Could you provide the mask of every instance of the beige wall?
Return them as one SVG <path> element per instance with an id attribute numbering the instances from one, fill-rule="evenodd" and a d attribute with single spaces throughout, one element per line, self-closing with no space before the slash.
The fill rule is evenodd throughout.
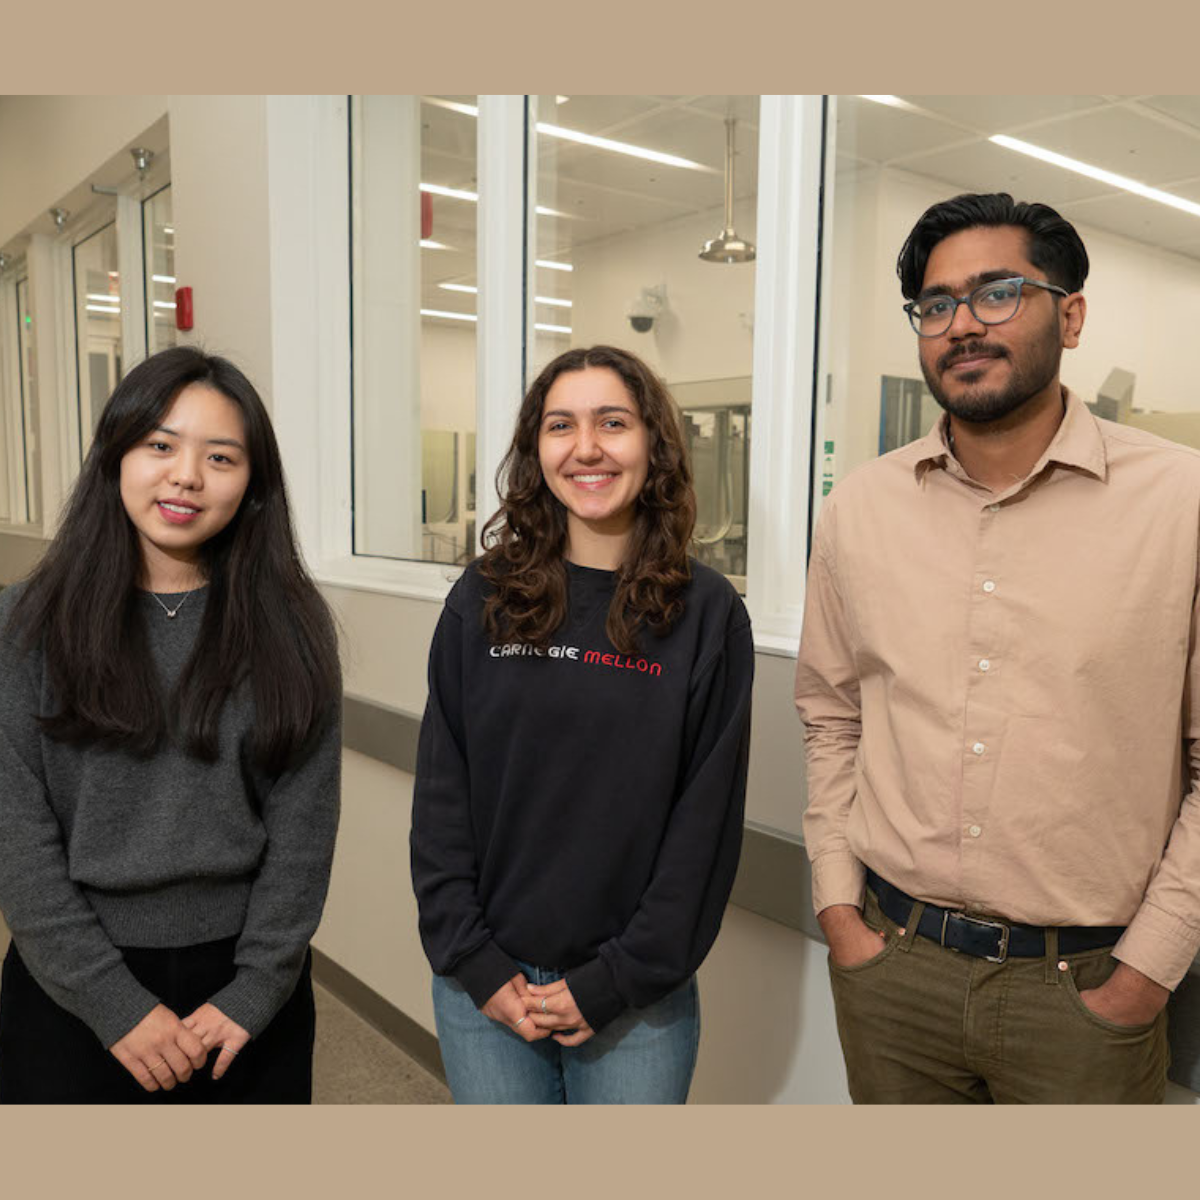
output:
<path id="1" fill-rule="evenodd" d="M 0 172 L 0 246 L 57 203 L 164 114 L 168 106 L 164 96 L 0 96 L 0 149 L 5 167 Z"/>
<path id="2" fill-rule="evenodd" d="M 173 221 L 176 229 L 176 274 L 179 286 L 192 286 L 196 328 L 183 339 L 236 361 L 270 405 L 272 401 L 271 312 L 266 136 L 266 98 L 261 96 L 171 96 L 170 105 Z"/>
<path id="3" fill-rule="evenodd" d="M 0 532 L 0 585 L 8 585 L 26 576 L 37 563 L 46 545 L 41 539 Z"/>

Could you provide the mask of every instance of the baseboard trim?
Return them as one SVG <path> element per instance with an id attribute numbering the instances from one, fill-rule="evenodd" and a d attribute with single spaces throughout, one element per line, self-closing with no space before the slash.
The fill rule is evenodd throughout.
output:
<path id="1" fill-rule="evenodd" d="M 315 980 L 396 1046 L 444 1084 L 446 1080 L 437 1038 L 431 1033 L 351 973 L 314 947 L 312 951 L 312 973 Z"/>

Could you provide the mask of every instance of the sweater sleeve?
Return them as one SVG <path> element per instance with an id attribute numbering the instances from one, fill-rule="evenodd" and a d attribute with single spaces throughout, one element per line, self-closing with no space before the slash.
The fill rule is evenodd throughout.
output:
<path id="1" fill-rule="evenodd" d="M 292 994 L 301 973 L 310 940 L 318 926 L 327 893 L 339 815 L 341 760 L 341 700 L 315 745 L 303 760 L 279 776 L 270 788 L 262 808 L 267 842 L 251 889 L 245 922 L 235 949 L 235 978 L 210 1000 L 222 1012 L 254 1036 L 261 1033 Z"/>
<path id="2" fill-rule="evenodd" d="M 739 604 L 721 647 L 709 663 L 700 665 L 689 696 L 681 789 L 673 807 L 648 885 L 622 934 L 600 945 L 596 957 L 567 973 L 567 983 L 584 1018 L 594 1030 L 600 1030 L 627 1007 L 642 1008 L 658 1000 L 687 980 L 699 967 L 716 938 L 739 863 L 748 762 L 754 655 L 750 625 Z"/>
<path id="3" fill-rule="evenodd" d="M 435 974 L 455 976 L 478 1007 L 482 1007 L 495 992 L 520 971 L 515 961 L 497 945 L 486 923 L 477 890 L 478 866 L 470 812 L 470 783 L 462 709 L 462 619 L 448 601 L 435 631 L 429 658 L 429 692 L 419 740 L 410 843 L 413 886 L 418 901 L 420 937 Z"/>
<path id="4" fill-rule="evenodd" d="M 6 640 L 0 639 L 0 831 L 0 908 L 21 955 L 36 981 L 58 1005 L 82 1019 L 108 1048 L 140 1022 L 160 1001 L 137 981 L 114 946 L 85 896 L 71 879 L 62 831 L 48 798 L 41 758 L 40 696 L 28 659 Z"/>

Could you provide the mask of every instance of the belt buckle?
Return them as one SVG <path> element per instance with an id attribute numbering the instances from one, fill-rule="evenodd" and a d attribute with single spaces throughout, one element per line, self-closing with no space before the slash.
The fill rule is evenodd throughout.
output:
<path id="1" fill-rule="evenodd" d="M 945 940 L 947 921 L 951 917 L 969 922 L 973 924 L 994 928 L 1000 931 L 1000 941 L 997 955 L 987 955 L 981 956 L 986 961 L 994 963 L 1002 963 L 1006 961 L 1010 935 L 1010 928 L 1008 924 L 1000 921 L 977 918 L 961 911 L 943 910 L 943 915 L 940 944 L 944 948 L 948 948 L 955 952 L 961 952 L 955 947 L 947 947 Z"/>

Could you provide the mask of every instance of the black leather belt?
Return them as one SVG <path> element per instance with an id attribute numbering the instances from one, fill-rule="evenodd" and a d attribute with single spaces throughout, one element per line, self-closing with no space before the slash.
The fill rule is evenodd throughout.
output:
<path id="1" fill-rule="evenodd" d="M 999 963 L 1010 957 L 1039 957 L 1045 954 L 1045 928 L 1007 922 L 997 919 L 971 916 L 966 913 L 926 904 L 915 932 L 949 949 Z M 1058 953 L 1069 954 L 1114 945 L 1124 932 L 1124 927 L 1065 927 L 1058 927 Z M 875 894 L 882 912 L 896 924 L 905 927 L 916 900 L 889 883 L 867 868 L 867 883 Z"/>

